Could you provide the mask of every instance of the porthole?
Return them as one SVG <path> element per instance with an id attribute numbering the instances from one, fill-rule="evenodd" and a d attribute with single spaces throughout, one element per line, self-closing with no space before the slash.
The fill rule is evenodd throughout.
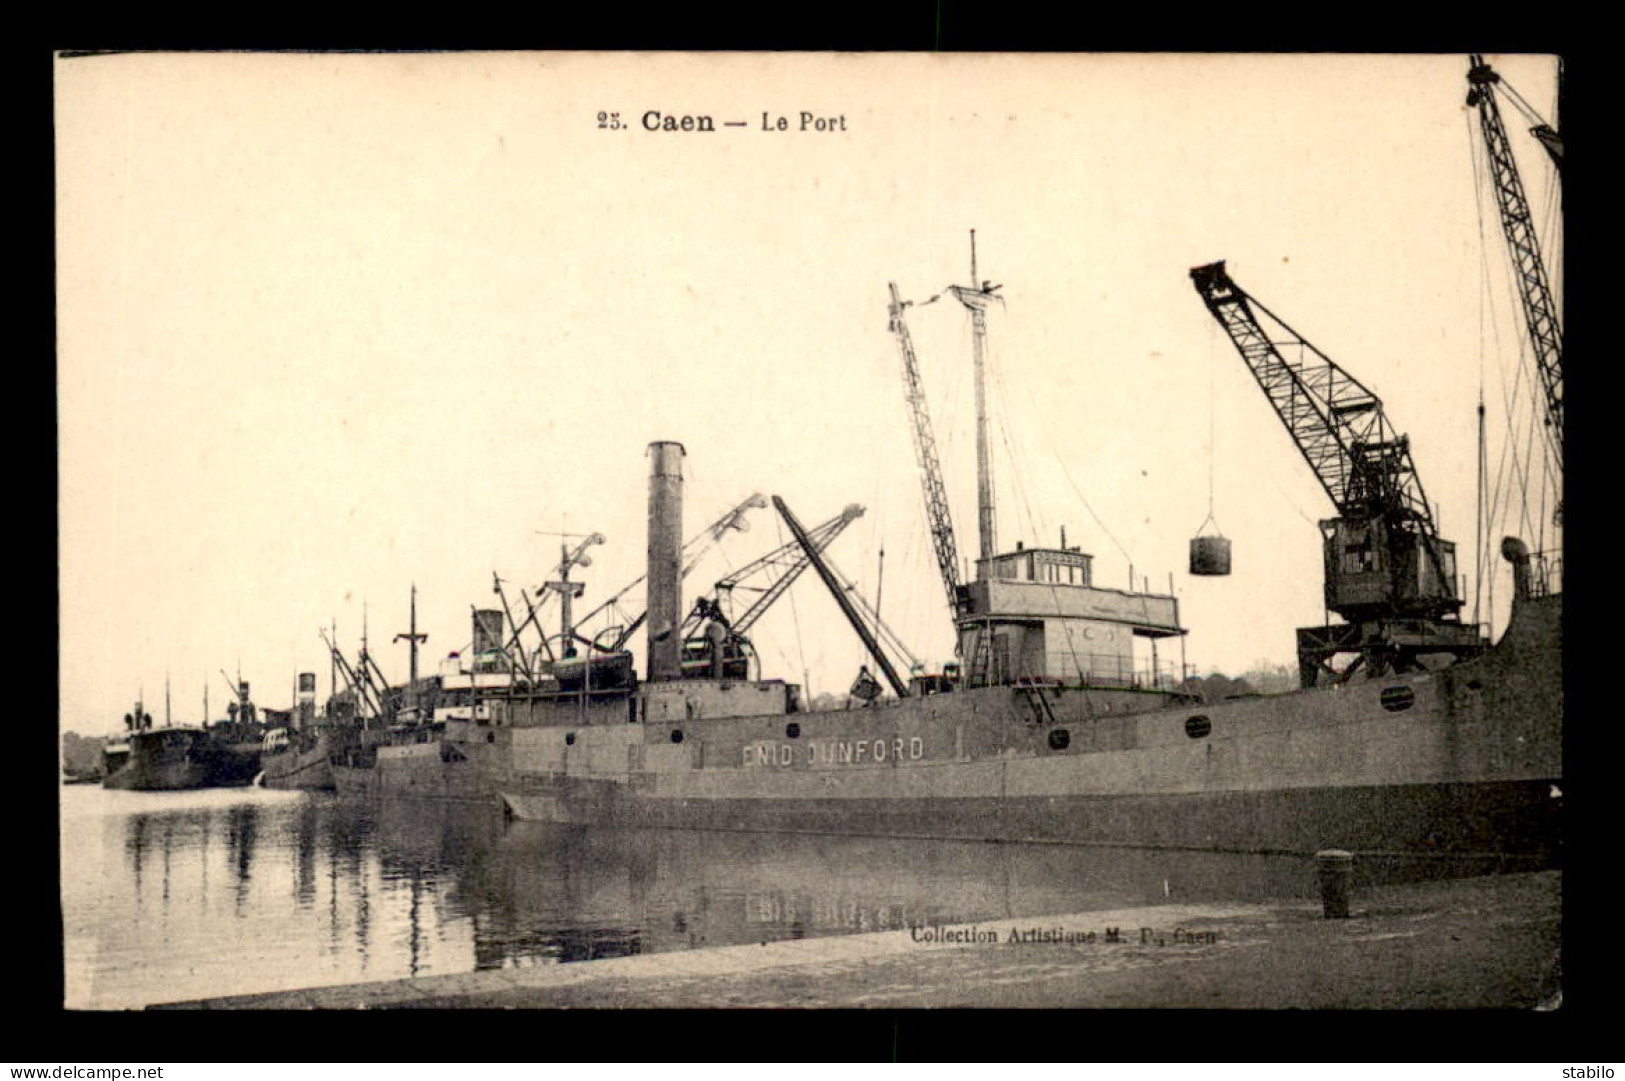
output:
<path id="1" fill-rule="evenodd" d="M 1401 685 L 1386 688 L 1381 692 L 1380 701 L 1383 708 L 1392 712 L 1399 712 L 1410 708 L 1414 705 L 1415 697 L 1414 691 L 1408 686 Z"/>
<path id="2" fill-rule="evenodd" d="M 1211 733 L 1211 720 L 1205 715 L 1195 715 L 1187 719 L 1185 723 L 1185 731 L 1189 738 L 1196 739 L 1204 738 Z"/>
<path id="3" fill-rule="evenodd" d="M 567 746 L 571 746 L 574 745 L 576 738 L 576 734 L 573 732 L 567 732 L 565 735 L 564 741 Z"/>
<path id="4" fill-rule="evenodd" d="M 672 743 L 677 744 L 683 743 L 684 735 L 681 729 L 673 729 L 670 734 L 670 739 Z"/>
<path id="5" fill-rule="evenodd" d="M 1070 744 L 1070 735 L 1068 729 L 1058 728 L 1050 731 L 1048 735 L 1048 742 L 1051 749 L 1057 751 L 1065 750 Z"/>
<path id="6" fill-rule="evenodd" d="M 786 737 L 790 739 L 797 739 L 800 735 L 800 727 L 798 722 L 791 722 L 786 725 L 785 731 Z"/>

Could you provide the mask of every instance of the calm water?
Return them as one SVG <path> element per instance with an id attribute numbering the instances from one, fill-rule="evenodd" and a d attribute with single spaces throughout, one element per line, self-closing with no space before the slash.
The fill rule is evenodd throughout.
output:
<path id="1" fill-rule="evenodd" d="M 319 795 L 236 788 L 180 793 L 120 792 L 74 785 L 60 790 L 66 1003 L 71 1008 L 119 1009 L 209 996 L 576 961 L 593 958 L 899 928 L 918 923 L 1032 916 L 1155 903 L 1313 896 L 1313 868 L 1293 858 L 762 834 L 593 830 L 507 821 L 491 807 L 408 801 L 372 806 Z"/>

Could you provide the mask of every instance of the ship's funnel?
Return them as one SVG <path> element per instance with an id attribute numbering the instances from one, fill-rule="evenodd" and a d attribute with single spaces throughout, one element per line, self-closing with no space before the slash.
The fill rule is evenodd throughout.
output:
<path id="1" fill-rule="evenodd" d="M 682 460 L 686 452 L 679 442 L 653 442 L 648 449 L 651 466 L 649 496 L 647 564 L 648 599 L 647 610 L 648 656 L 647 678 L 650 682 L 681 678 L 681 625 L 683 612 L 680 587 L 682 540 Z"/>
<path id="2" fill-rule="evenodd" d="M 313 725 L 315 716 L 315 703 L 317 692 L 315 673 L 302 672 L 297 674 L 297 692 L 295 706 L 297 725 L 300 729 L 307 729 Z"/>

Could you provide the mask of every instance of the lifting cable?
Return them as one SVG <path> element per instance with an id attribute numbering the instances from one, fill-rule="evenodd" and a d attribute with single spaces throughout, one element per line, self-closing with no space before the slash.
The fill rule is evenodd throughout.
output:
<path id="1" fill-rule="evenodd" d="M 1514 405 L 1521 400 L 1525 371 L 1531 364 L 1519 363 L 1515 368 L 1513 385 L 1509 391 L 1504 368 L 1501 377 L 1503 404 L 1506 411 L 1506 437 L 1503 443 L 1491 500 L 1488 521 L 1493 524 L 1502 514 L 1502 502 L 1513 483 L 1509 481 L 1508 472 L 1514 475 L 1522 513 L 1522 529 L 1530 526 L 1528 499 L 1529 478 L 1523 464 L 1528 453 L 1527 446 L 1521 453 L 1516 445 L 1517 414 Z M 1472 137 L 1472 119 L 1464 113 L 1468 129 L 1481 243 L 1480 248 L 1483 283 L 1482 302 L 1494 293 L 1487 250 L 1492 246 L 1483 208 L 1487 171 L 1478 140 Z M 1497 357 L 1502 353 L 1498 323 L 1494 318 L 1492 304 L 1488 321 L 1494 338 Z M 1527 360 L 1523 337 L 1518 336 L 1520 360 Z M 1539 403 L 1533 401 L 1534 390 L 1530 389 L 1531 413 L 1538 413 Z M 1485 545 L 1489 545 L 1489 529 L 1485 530 Z"/>
<path id="2" fill-rule="evenodd" d="M 1207 516 L 1198 528 L 1195 536 L 1202 537 L 1204 529 L 1211 524 L 1214 530 L 1214 535 L 1222 539 L 1223 534 L 1215 519 L 1216 432 L 1216 375 L 1218 364 L 1213 352 L 1216 341 L 1215 324 L 1209 323 L 1207 333 L 1209 348 L 1209 437 L 1207 446 L 1208 454 L 1208 499 Z"/>
<path id="3" fill-rule="evenodd" d="M 1131 567 L 1134 559 L 1106 526 L 1104 522 L 1084 496 L 1067 468 L 1065 456 L 1061 455 L 1045 427 L 1044 432 L 1045 443 L 1049 452 L 1049 458 L 1059 465 L 1063 475 L 1078 500 L 1088 512 L 1102 532 L 1112 543 Z M 1031 391 L 1023 384 L 1029 407 L 1034 408 L 1034 401 Z"/>
<path id="4" fill-rule="evenodd" d="M 1009 427 L 1006 423 L 1006 416 L 1010 411 L 1011 397 L 1003 380 L 1002 372 L 996 366 L 988 365 L 992 369 L 993 381 L 1006 408 L 995 410 L 995 419 L 1009 466 L 1008 475 L 1010 479 L 1007 486 L 1018 497 L 1018 507 L 1025 512 L 1029 533 L 1036 543 L 1041 543 L 1040 525 L 1032 509 L 1030 499 L 1010 436 Z"/>
<path id="5" fill-rule="evenodd" d="M 804 645 L 799 625 L 799 617 L 795 599 L 795 589 L 786 590 L 790 604 L 798 655 L 804 683 L 810 682 L 807 676 L 808 669 L 806 663 Z M 776 536 L 780 543 L 781 548 L 784 544 L 782 525 L 775 515 L 775 526 Z M 811 691 L 810 686 L 803 689 L 810 707 L 811 699 Z"/>

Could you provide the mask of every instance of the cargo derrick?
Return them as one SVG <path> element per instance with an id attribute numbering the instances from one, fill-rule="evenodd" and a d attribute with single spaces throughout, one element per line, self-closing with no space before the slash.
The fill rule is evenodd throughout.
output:
<path id="1" fill-rule="evenodd" d="M 320 635 L 329 648 L 331 658 L 346 685 L 346 691 L 354 701 L 356 718 L 364 724 L 369 717 L 376 718 L 385 712 L 371 681 L 356 667 L 351 665 L 325 630 L 319 630 Z"/>
<path id="2" fill-rule="evenodd" d="M 820 547 L 810 536 L 780 497 L 774 496 L 773 503 L 806 557 L 825 584 L 840 609 L 880 669 L 898 698 L 908 698 L 910 692 L 872 633 L 854 608 L 851 600 L 822 556 Z"/>
<path id="3" fill-rule="evenodd" d="M 750 524 L 745 517 L 747 510 L 767 507 L 766 499 L 759 493 L 754 493 L 744 501 L 726 513 L 703 532 L 686 542 L 682 549 L 683 561 L 679 577 L 685 579 L 703 557 L 730 531 L 747 532 Z M 646 608 L 623 626 L 613 626 L 600 631 L 591 646 L 600 653 L 611 653 L 623 650 L 636 632 L 646 621 L 648 613 Z M 640 575 L 582 618 L 579 625 L 590 623 L 597 616 L 616 607 L 625 596 L 646 580 L 647 575 Z M 607 645 L 596 639 L 611 638 Z"/>
<path id="4" fill-rule="evenodd" d="M 756 654 L 748 633 L 811 563 L 797 541 L 793 539 L 715 582 L 712 596 L 699 596 L 683 623 L 684 659 L 684 678 L 712 678 L 747 679 Z M 821 552 L 866 510 L 859 504 L 850 504 L 836 516 L 808 531 L 809 541 Z M 733 597 L 739 588 L 759 595 L 741 612 L 729 617 Z"/>
<path id="5" fill-rule="evenodd" d="M 1347 622 L 1297 630 L 1301 684 L 1313 687 L 1325 672 L 1342 681 L 1363 667 L 1369 674 L 1415 670 L 1425 654 L 1448 654 L 1461 658 L 1481 652 L 1488 644 L 1474 628 L 1460 623 L 1453 543 L 1440 538 L 1411 456 L 1407 437 L 1393 432 L 1377 397 L 1228 278 L 1223 261 L 1191 270 L 1191 278 L 1211 313 L 1228 334 L 1339 513 L 1319 524 L 1324 537 L 1325 607 Z M 1267 317 L 1281 332 L 1273 338 L 1259 322 L 1254 309 Z M 1358 654 L 1341 673 L 1331 666 L 1335 656 Z M 1290 349 L 1299 360 L 1287 361 L 1280 348 Z"/>
<path id="6" fill-rule="evenodd" d="M 929 528 L 951 615 L 956 620 L 965 611 L 966 599 L 958 578 L 958 561 L 952 524 L 943 477 L 916 357 L 904 316 L 904 309 L 913 302 L 902 302 L 896 283 L 890 283 L 890 330 L 897 338 L 903 362 L 906 397 L 911 413 L 911 431 L 922 482 Z"/>
<path id="7" fill-rule="evenodd" d="M 1531 214 L 1496 100 L 1495 87 L 1503 84 L 1500 76 L 1475 53 L 1467 79 L 1471 87 L 1465 103 L 1477 109 L 1503 231 L 1509 248 L 1536 368 L 1544 393 L 1548 427 L 1557 465 L 1561 469 L 1563 438 L 1562 377 L 1562 332 Z M 1560 134 L 1542 122 L 1531 129 L 1560 171 L 1563 151 Z"/>
<path id="8" fill-rule="evenodd" d="M 591 567 L 591 558 L 587 551 L 590 546 L 605 544 L 603 534 L 594 533 L 583 538 L 572 552 L 566 544 L 561 544 L 561 561 L 557 570 L 557 579 L 545 582 L 538 588 L 559 595 L 561 611 L 560 649 L 559 656 L 565 660 L 577 656 L 576 643 L 580 641 L 590 645 L 589 641 L 578 634 L 572 616 L 572 602 L 583 595 L 585 584 L 570 579 L 570 571 L 574 566 Z"/>

